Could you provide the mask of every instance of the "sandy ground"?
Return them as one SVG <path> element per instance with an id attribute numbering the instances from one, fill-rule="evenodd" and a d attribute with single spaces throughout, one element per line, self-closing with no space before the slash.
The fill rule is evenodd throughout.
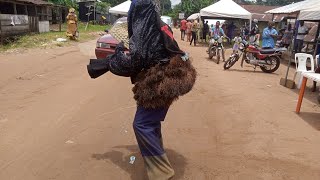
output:
<path id="1" fill-rule="evenodd" d="M 95 40 L 75 46 L 64 48 L 33 50 L 22 54 L 0 55 L 0 180 L 47 180 L 51 179 L 68 180 L 145 180 L 145 175 L 142 159 L 139 153 L 132 128 L 132 121 L 136 106 L 132 97 L 130 80 L 109 74 L 92 81 L 86 73 L 86 65 L 90 57 L 94 57 Z M 284 76 L 285 66 L 273 74 L 266 74 L 249 66 L 242 68 L 237 64 L 230 70 L 224 72 L 223 67 L 208 59 L 204 47 L 191 47 L 185 42 L 179 42 L 181 47 L 190 53 L 199 74 L 194 90 L 173 105 L 163 126 L 163 136 L 168 155 L 176 171 L 175 179 L 198 180 L 320 180 L 320 107 L 315 102 L 316 94 L 308 90 L 302 106 L 302 114 L 298 115 L 294 113 L 298 90 L 290 90 L 279 85 L 280 78 Z M 128 163 L 131 155 L 138 157 L 133 165 Z"/>

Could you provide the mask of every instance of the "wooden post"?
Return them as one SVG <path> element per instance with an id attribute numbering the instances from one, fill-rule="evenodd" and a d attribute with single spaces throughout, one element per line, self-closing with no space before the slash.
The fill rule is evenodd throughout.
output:
<path id="1" fill-rule="evenodd" d="M 17 14 L 16 3 L 13 3 L 14 13 L 16 16 Z"/>
<path id="2" fill-rule="evenodd" d="M 37 6 L 34 6 L 35 10 L 35 16 L 38 17 Z"/>
<path id="3" fill-rule="evenodd" d="M 25 7 L 25 14 L 28 15 L 27 5 L 23 6 Z"/>
<path id="4" fill-rule="evenodd" d="M 298 102 L 296 108 L 296 113 L 299 114 L 300 112 L 301 107 L 305 91 L 307 80 L 306 76 L 305 78 L 304 76 L 303 79 L 299 95 Z"/>
<path id="5" fill-rule="evenodd" d="M 62 24 L 62 11 L 60 7 L 58 7 L 59 19 L 59 32 L 63 31 L 62 30 L 62 26 L 61 28 Z"/>

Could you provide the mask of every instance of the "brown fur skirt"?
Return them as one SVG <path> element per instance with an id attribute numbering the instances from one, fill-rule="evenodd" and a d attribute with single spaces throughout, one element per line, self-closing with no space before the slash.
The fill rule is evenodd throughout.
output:
<path id="1" fill-rule="evenodd" d="M 184 61 L 178 56 L 174 56 L 170 61 L 170 63 L 163 65 L 159 64 L 147 70 L 140 72 L 137 77 L 137 80 L 133 88 L 134 98 L 139 106 L 149 109 L 155 109 L 168 107 L 176 100 L 181 96 L 186 94 L 191 91 L 195 83 L 197 74 L 195 69 L 192 65 L 190 61 Z"/>

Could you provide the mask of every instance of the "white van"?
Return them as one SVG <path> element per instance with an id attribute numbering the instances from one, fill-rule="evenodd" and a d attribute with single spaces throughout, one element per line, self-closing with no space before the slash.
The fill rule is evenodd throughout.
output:
<path id="1" fill-rule="evenodd" d="M 173 22 L 171 17 L 167 16 L 161 16 L 161 20 L 171 27 L 172 29 L 173 25 Z"/>

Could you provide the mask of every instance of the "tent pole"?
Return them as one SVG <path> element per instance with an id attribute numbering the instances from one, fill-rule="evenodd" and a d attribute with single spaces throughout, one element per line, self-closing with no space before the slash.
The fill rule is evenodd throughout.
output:
<path id="1" fill-rule="evenodd" d="M 293 49 L 289 58 L 287 70 L 285 79 L 285 83 L 284 86 L 286 87 L 288 76 L 289 71 L 291 63 L 292 57 L 294 57 L 294 54 Z M 296 18 L 296 22 L 298 18 L 298 17 L 300 13 L 301 12 L 297 13 Z M 297 40 L 294 40 L 294 42 L 293 47 L 295 45 L 295 41 Z"/>
<path id="2" fill-rule="evenodd" d="M 252 27 L 252 16 L 251 14 L 250 21 L 249 28 L 250 26 L 249 30 L 251 31 Z"/>

